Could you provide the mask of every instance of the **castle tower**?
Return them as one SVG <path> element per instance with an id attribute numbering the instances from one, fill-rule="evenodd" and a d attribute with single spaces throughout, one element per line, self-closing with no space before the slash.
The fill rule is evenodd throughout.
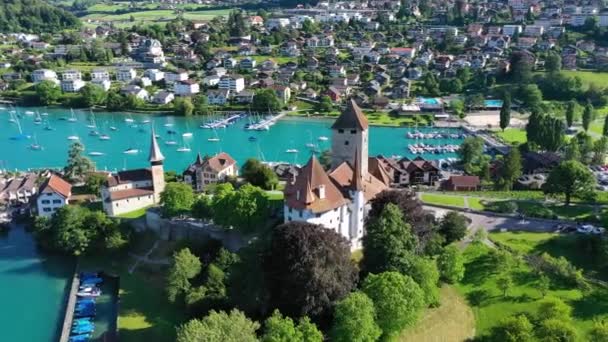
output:
<path id="1" fill-rule="evenodd" d="M 149 157 L 149 161 L 151 165 L 152 178 L 152 182 L 154 193 L 154 202 L 156 203 L 160 202 L 160 195 L 164 190 L 165 186 L 164 173 L 164 169 L 163 165 L 164 157 L 161 152 L 158 144 L 156 139 L 155 130 L 152 126 L 151 137 L 151 143 Z"/>
<path id="2" fill-rule="evenodd" d="M 347 101 L 345 109 L 331 127 L 333 132 L 332 135 L 332 169 L 347 161 L 352 167 L 355 163 L 355 159 L 358 159 L 359 169 L 358 171 L 362 178 L 368 174 L 368 122 L 363 112 L 353 99 Z"/>
<path id="3" fill-rule="evenodd" d="M 351 216 L 350 221 L 349 234 L 351 245 L 351 249 L 357 249 L 361 248 L 362 238 L 364 234 L 364 230 L 365 208 L 366 202 L 364 194 L 364 187 L 363 176 L 360 172 L 361 168 L 357 149 L 355 150 L 354 157 L 353 172 L 353 176 L 349 192 L 351 200 Z"/>

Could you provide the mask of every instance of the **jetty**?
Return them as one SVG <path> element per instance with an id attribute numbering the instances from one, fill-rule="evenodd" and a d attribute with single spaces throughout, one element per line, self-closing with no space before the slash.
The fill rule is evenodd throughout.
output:
<path id="1" fill-rule="evenodd" d="M 276 123 L 276 122 L 287 114 L 285 111 L 281 113 L 262 120 L 256 123 L 253 123 L 247 126 L 247 130 L 269 130 L 270 127 Z"/>
<path id="2" fill-rule="evenodd" d="M 243 116 L 240 114 L 234 114 L 236 115 L 232 115 L 227 118 L 218 120 L 208 123 L 201 125 L 201 128 L 204 128 L 211 129 L 224 127 L 233 123 L 237 120 Z"/>
<path id="3" fill-rule="evenodd" d="M 74 274 L 72 279 L 72 283 L 68 295 L 68 301 L 65 310 L 65 315 L 62 327 L 61 335 L 59 341 L 62 342 L 67 342 L 69 341 L 73 318 L 77 298 L 77 294 L 80 282 L 78 274 L 78 265 L 76 265 Z"/>

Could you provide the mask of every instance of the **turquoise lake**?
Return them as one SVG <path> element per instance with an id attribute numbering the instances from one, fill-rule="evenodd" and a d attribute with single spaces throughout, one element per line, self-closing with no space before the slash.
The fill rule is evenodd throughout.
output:
<path id="1" fill-rule="evenodd" d="M 0 325 L 2 329 L 1 341 L 24 341 L 41 342 L 58 340 L 64 312 L 64 308 L 68 282 L 71 278 L 74 266 L 73 262 L 66 258 L 51 256 L 45 256 L 37 251 L 33 237 L 21 228 L 14 227 L 7 233 L 0 233 L 0 282 L 1 286 L 0 297 L 0 302 L 2 306 L 0 310 Z"/>
<path id="2" fill-rule="evenodd" d="M 93 117 L 88 110 L 74 110 L 75 123 L 64 119 L 72 117 L 69 109 L 17 108 L 21 131 L 30 138 L 11 140 L 20 133 L 17 123 L 8 121 L 11 117 L 8 108 L 0 111 L 0 169 L 60 168 L 64 166 L 67 159 L 67 151 L 70 144 L 69 136 L 77 136 L 85 146 L 86 153 L 103 154 L 91 157 L 98 169 L 111 171 L 147 166 L 148 149 L 151 125 L 154 125 L 165 160 L 166 169 L 181 172 L 194 161 L 197 153 L 213 155 L 221 151 L 227 152 L 241 164 L 248 158 L 253 157 L 268 161 L 279 161 L 304 164 L 314 151 L 306 145 L 314 144 L 317 152 L 331 148 L 331 120 L 300 118 L 289 118 L 280 120 L 267 131 L 250 131 L 243 129 L 248 120 L 244 118 L 227 127 L 214 130 L 198 128 L 208 120 L 203 117 L 184 117 L 95 112 Z M 413 128 L 370 127 L 370 155 L 417 157 L 408 150 L 408 144 L 419 142 L 436 145 L 443 144 L 460 144 L 461 139 L 444 139 L 420 140 L 408 139 L 405 133 L 417 130 Z M 98 136 L 90 136 L 92 117 L 99 132 L 110 136 L 110 140 L 100 140 Z M 454 153 L 422 154 L 427 159 L 455 157 Z M 423 132 L 438 131 L 455 133 L 457 129 L 418 128 Z M 25 111 L 48 113 L 48 116 L 41 116 L 42 124 L 35 124 L 36 116 Z M 43 150 L 34 150 L 29 147 L 34 143 L 41 145 Z M 123 154 L 126 149 L 140 150 L 135 154 Z M 179 147 L 187 147 L 191 152 L 177 152 Z M 192 133 L 191 137 L 181 137 L 186 132 Z M 286 150 L 297 150 L 299 153 L 287 153 Z M 167 145 L 167 141 L 173 141 L 175 145 Z M 45 130 L 47 124 L 54 130 Z M 330 140 L 318 140 L 326 136 Z M 125 122 L 126 117 L 134 122 Z M 256 141 L 250 141 L 250 137 L 255 137 Z M 214 142 L 207 139 L 220 139 Z M 149 123 L 142 122 L 150 119 Z M 169 134 L 169 130 L 176 132 Z"/>

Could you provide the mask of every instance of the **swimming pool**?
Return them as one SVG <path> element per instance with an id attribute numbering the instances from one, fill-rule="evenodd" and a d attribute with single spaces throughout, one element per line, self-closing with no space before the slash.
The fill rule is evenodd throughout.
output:
<path id="1" fill-rule="evenodd" d="M 424 105 L 429 105 L 436 106 L 441 104 L 440 100 L 437 98 L 428 98 L 420 97 L 419 99 L 418 97 L 418 102 Z"/>
<path id="2" fill-rule="evenodd" d="M 487 108 L 498 108 L 502 107 L 503 103 L 503 101 L 502 100 L 494 99 L 488 99 L 484 101 L 484 107 Z"/>

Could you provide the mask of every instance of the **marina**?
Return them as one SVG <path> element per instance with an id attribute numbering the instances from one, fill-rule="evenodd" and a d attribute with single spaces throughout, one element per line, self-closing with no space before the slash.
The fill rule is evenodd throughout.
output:
<path id="1" fill-rule="evenodd" d="M 147 138 L 153 126 L 166 159 L 166 168 L 180 172 L 193 162 L 198 152 L 204 155 L 213 155 L 219 152 L 227 152 L 241 165 L 250 157 L 269 162 L 286 162 L 302 164 L 314 153 L 318 153 L 331 148 L 331 119 L 292 118 L 287 116 L 257 117 L 232 112 L 222 117 L 218 115 L 211 117 L 188 117 L 98 112 L 91 113 L 89 109 L 75 110 L 56 108 L 26 108 L 34 112 L 48 113 L 42 125 L 35 125 L 35 115 L 28 116 L 24 114 L 25 108 L 9 107 L 0 112 L 0 152 L 0 169 L 15 170 L 24 170 L 36 168 L 62 168 L 66 163 L 69 146 L 75 141 L 80 141 L 85 147 L 85 154 L 95 162 L 98 169 L 112 171 L 147 166 Z M 444 159 L 456 157 L 454 146 L 459 146 L 466 132 L 459 128 L 415 127 L 383 127 L 371 126 L 370 131 L 370 155 L 398 156 L 412 158 L 420 156 L 427 159 Z M 250 130 L 248 124 L 254 124 L 259 128 L 266 124 L 269 129 Z M 98 135 L 91 135 L 93 123 Z M 201 127 L 216 122 L 210 128 Z M 426 148 L 419 149 L 422 143 Z M 53 128 L 47 131 L 46 126 Z"/>

